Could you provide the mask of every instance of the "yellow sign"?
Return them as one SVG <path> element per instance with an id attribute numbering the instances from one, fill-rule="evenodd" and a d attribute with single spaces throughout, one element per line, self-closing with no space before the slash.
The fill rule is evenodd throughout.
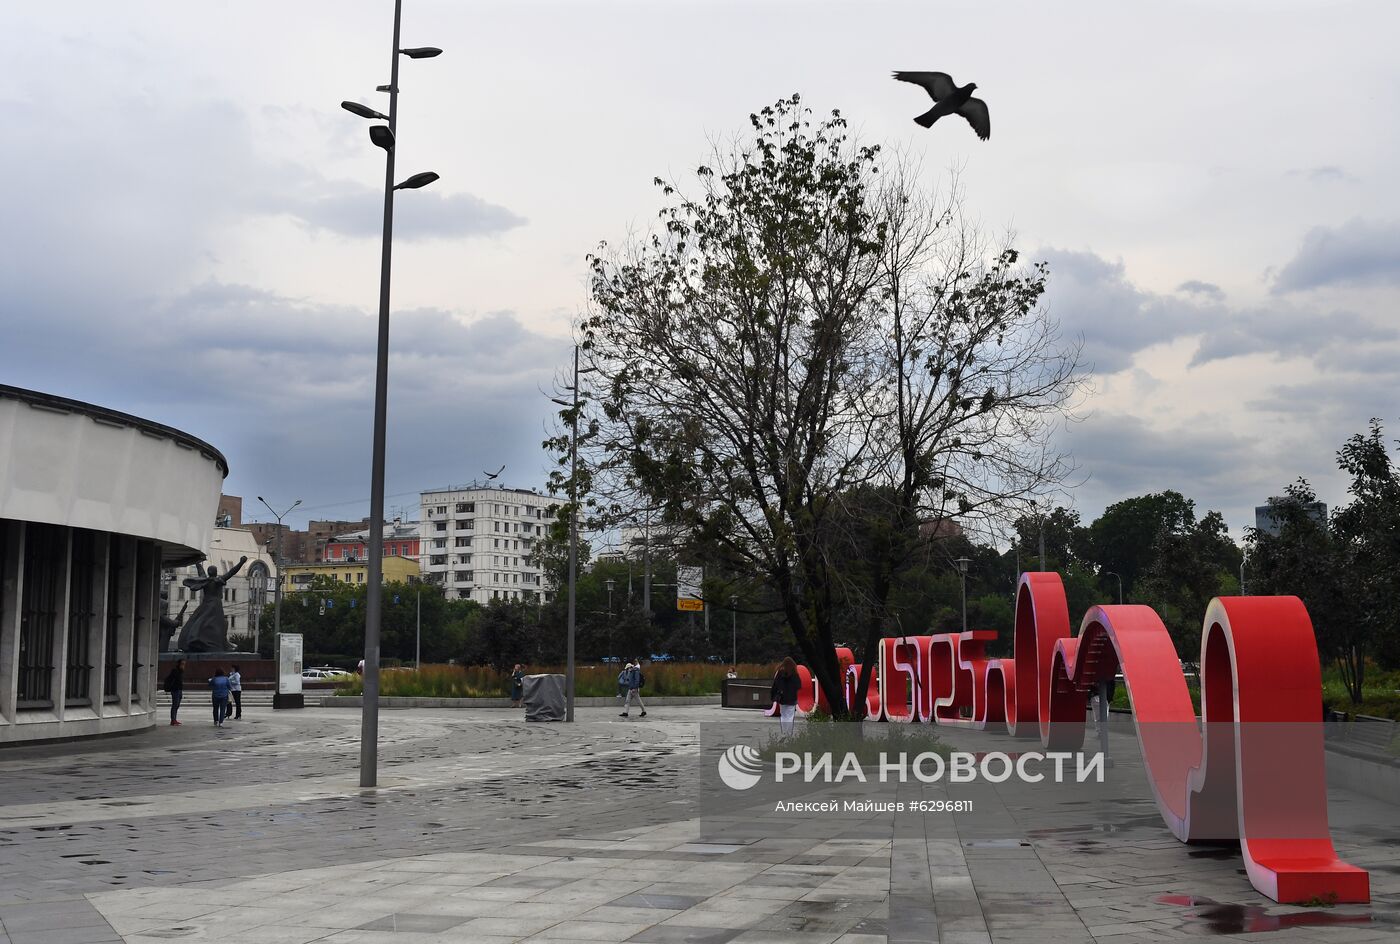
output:
<path id="1" fill-rule="evenodd" d="M 677 607 L 678 611 L 703 611 L 704 607 L 703 601 L 697 599 L 679 598 L 677 601 Z"/>

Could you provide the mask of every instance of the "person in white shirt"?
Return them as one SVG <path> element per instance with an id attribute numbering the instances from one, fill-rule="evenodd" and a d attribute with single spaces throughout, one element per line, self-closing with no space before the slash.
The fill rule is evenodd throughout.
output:
<path id="1" fill-rule="evenodd" d="M 241 673 L 237 665 L 233 665 L 228 677 L 230 693 L 234 704 L 234 720 L 241 719 L 241 695 L 242 691 L 241 680 Z"/>

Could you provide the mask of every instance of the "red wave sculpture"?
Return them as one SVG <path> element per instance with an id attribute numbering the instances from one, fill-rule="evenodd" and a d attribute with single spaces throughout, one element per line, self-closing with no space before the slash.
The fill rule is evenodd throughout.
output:
<path id="1" fill-rule="evenodd" d="M 1205 616 L 1201 653 L 1202 717 L 1198 723 L 1173 642 L 1156 612 L 1147 606 L 1095 606 L 1085 615 L 1077 636 L 1071 635 L 1067 603 L 1058 573 L 1023 573 L 1018 588 L 1012 659 L 987 658 L 984 648 L 997 634 L 985 631 L 881 639 L 866 705 L 870 717 L 1003 729 L 1016 737 L 1039 738 L 1048 750 L 1079 750 L 1083 745 L 1087 699 L 1100 682 L 1122 674 L 1133 704 L 1135 726 L 1148 778 L 1159 811 L 1171 832 L 1183 842 L 1239 841 L 1250 882 L 1263 894 L 1281 903 L 1326 899 L 1342 902 L 1369 902 L 1369 873 L 1340 860 L 1331 842 L 1326 805 L 1324 749 L 1320 716 L 1321 678 L 1313 625 L 1297 597 L 1233 597 L 1213 599 Z M 854 697 L 859 669 L 847 648 L 838 651 L 848 704 Z M 825 707 L 825 698 L 803 666 L 804 695 L 799 708 Z"/>

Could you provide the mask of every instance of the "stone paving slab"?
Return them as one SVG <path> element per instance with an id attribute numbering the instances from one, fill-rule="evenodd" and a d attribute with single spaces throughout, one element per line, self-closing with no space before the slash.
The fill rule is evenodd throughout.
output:
<path id="1" fill-rule="evenodd" d="M 1346 856 L 1373 870 L 1377 902 L 1368 908 L 1299 909 L 1262 901 L 1242 874 L 1237 850 L 1184 847 L 1164 832 L 1143 780 L 1126 779 L 1106 818 L 1037 816 L 1036 798 L 1011 785 L 979 792 L 975 815 L 876 814 L 778 822 L 763 809 L 736 809 L 720 839 L 701 826 L 694 787 L 701 723 L 734 715 L 709 708 L 674 708 L 625 723 L 605 710 L 582 710 L 576 725 L 529 725 L 494 711 L 388 711 L 382 718 L 382 786 L 365 792 L 357 787 L 358 713 L 337 709 L 252 714 L 221 730 L 185 725 L 112 741 L 0 751 L 0 944 L 148 944 L 185 939 L 254 944 L 434 944 L 449 941 L 819 942 L 849 944 L 1179 940 L 1225 933 L 1282 941 L 1390 940 L 1400 927 L 1400 831 L 1395 808 L 1342 792 L 1333 798 L 1334 833 Z M 944 795 L 936 789 L 910 786 L 910 798 Z"/>

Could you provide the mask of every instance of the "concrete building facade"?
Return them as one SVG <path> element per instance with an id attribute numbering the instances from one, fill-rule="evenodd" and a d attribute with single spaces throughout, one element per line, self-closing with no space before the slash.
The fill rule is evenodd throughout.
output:
<path id="1" fill-rule="evenodd" d="M 209 544 L 228 461 L 212 446 L 171 427 L 91 404 L 13 387 L 0 386 L 0 743 L 117 733 L 154 726 L 163 567 L 192 564 Z"/>
<path id="2" fill-rule="evenodd" d="M 293 593 L 310 588 L 317 576 L 323 576 L 340 583 L 356 586 L 366 585 L 368 571 L 368 562 L 362 559 L 345 561 L 326 561 L 318 563 L 286 563 L 283 570 L 285 580 L 284 593 Z M 411 582 L 421 579 L 418 561 L 408 558 L 395 557 L 382 559 L 382 578 L 384 582 L 402 581 Z"/>
<path id="3" fill-rule="evenodd" d="M 420 528 L 418 522 L 406 522 L 396 520 L 384 527 L 383 536 L 383 556 L 409 558 L 416 561 L 420 554 Z M 370 529 L 365 529 L 335 536 L 326 543 L 323 560 L 331 562 L 353 560 L 363 560 L 367 558 Z"/>
<path id="4" fill-rule="evenodd" d="M 534 553 L 549 526 L 557 499 L 530 490 L 472 485 L 426 490 L 420 495 L 420 562 L 424 578 L 443 587 L 448 599 L 471 599 L 484 604 L 494 599 L 548 602 L 556 589 L 548 583 Z"/>

